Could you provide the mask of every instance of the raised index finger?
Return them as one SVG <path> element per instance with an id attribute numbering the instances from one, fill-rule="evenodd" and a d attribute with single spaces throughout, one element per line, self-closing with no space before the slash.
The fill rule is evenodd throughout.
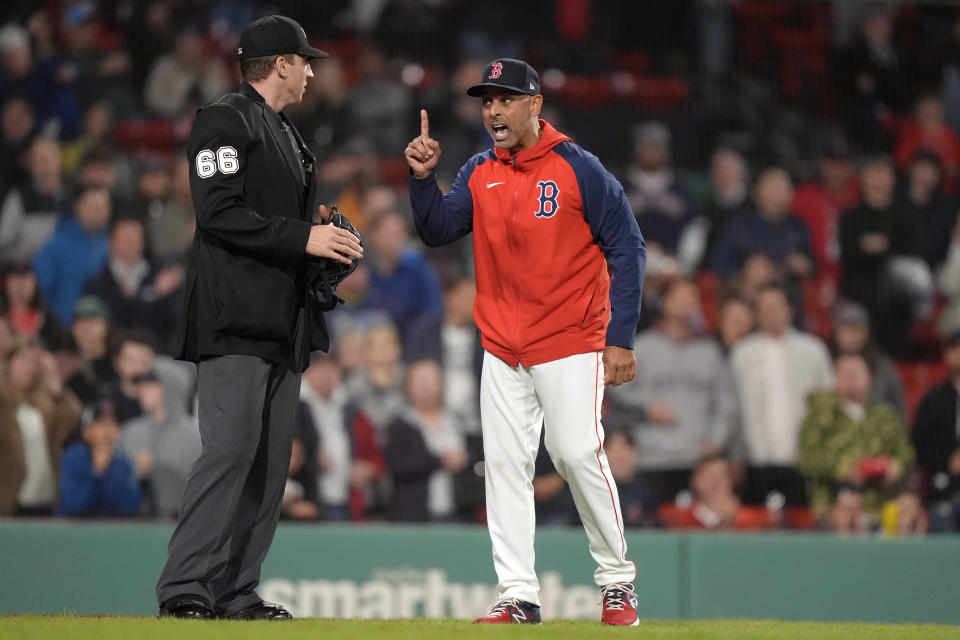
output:
<path id="1" fill-rule="evenodd" d="M 429 127 L 427 110 L 422 108 L 420 112 L 421 120 L 421 136 L 424 138 L 429 138 Z"/>

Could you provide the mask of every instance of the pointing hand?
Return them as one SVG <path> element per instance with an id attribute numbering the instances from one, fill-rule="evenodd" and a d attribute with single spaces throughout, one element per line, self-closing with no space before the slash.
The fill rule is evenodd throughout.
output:
<path id="1" fill-rule="evenodd" d="M 421 121 L 421 132 L 419 136 L 411 141 L 406 148 L 404 154 L 410 168 L 417 178 L 424 178 L 430 175 L 437 165 L 441 152 L 440 144 L 429 136 L 429 126 L 428 115 L 426 109 L 421 109 L 420 113 Z"/>

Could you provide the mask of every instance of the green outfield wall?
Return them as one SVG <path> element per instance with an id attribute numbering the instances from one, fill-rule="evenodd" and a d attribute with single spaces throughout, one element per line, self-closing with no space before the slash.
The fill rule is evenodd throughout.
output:
<path id="1" fill-rule="evenodd" d="M 637 589 L 642 617 L 663 619 L 744 617 L 807 620 L 911 621 L 960 624 L 960 538 L 930 538 L 922 540 L 849 539 L 800 535 L 694 535 L 633 531 L 627 535 L 630 556 L 639 567 Z M 299 616 L 385 618 L 414 617 L 471 617 L 481 613 L 493 599 L 495 581 L 486 529 L 469 527 L 282 525 L 264 567 L 261 594 L 290 608 Z M 0 613 L 155 614 L 153 590 L 172 528 L 167 525 L 112 523 L 20 522 L 0 521 Z M 544 618 L 591 618 L 599 615 L 598 593 L 592 578 L 594 567 L 582 530 L 540 529 L 537 539 L 537 566 L 541 577 Z"/>

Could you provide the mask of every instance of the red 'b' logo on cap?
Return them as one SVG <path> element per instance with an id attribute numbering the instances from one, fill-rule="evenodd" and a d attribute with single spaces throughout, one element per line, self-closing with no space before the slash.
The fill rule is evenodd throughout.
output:
<path id="1" fill-rule="evenodd" d="M 492 63 L 491 72 L 488 79 L 492 79 L 499 78 L 502 72 L 503 65 L 499 62 Z"/>

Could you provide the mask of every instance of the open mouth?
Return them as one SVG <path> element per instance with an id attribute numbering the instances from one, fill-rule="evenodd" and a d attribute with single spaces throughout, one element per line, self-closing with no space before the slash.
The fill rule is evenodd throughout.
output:
<path id="1" fill-rule="evenodd" d="M 491 127 L 493 134 L 494 140 L 499 141 L 505 140 L 509 132 L 509 128 L 503 124 L 492 124 Z"/>

